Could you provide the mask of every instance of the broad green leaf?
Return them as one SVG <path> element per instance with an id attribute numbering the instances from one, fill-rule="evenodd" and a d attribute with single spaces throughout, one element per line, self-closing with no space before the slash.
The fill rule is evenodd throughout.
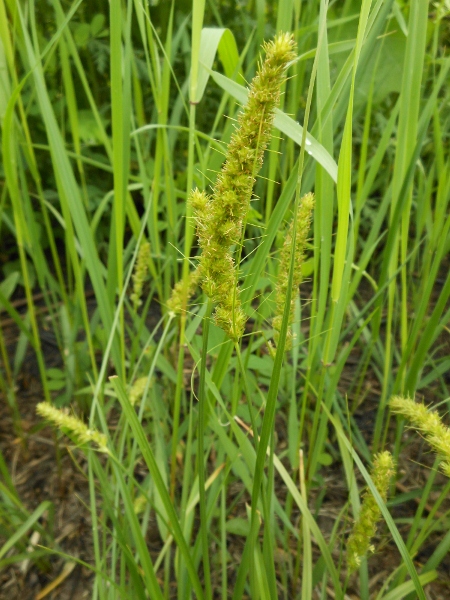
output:
<path id="1" fill-rule="evenodd" d="M 229 29 L 219 28 L 204 28 L 201 33 L 199 64 L 198 79 L 196 97 L 196 102 L 200 102 L 203 96 L 217 52 L 223 65 L 227 77 L 231 78 L 235 72 L 239 62 L 239 56 L 235 39 L 233 34 Z"/>
<path id="2" fill-rule="evenodd" d="M 306 150 L 317 162 L 323 166 L 335 182 L 337 181 L 337 164 L 328 152 L 311 134 L 307 133 L 306 142 Z M 276 108 L 274 124 L 273 125 L 299 145 L 301 145 L 303 131 L 303 127 L 297 122 L 280 110 Z M 247 91 L 244 87 L 221 74 L 215 71 L 211 71 L 211 76 L 217 84 L 241 104 L 244 105 L 247 100 Z"/>

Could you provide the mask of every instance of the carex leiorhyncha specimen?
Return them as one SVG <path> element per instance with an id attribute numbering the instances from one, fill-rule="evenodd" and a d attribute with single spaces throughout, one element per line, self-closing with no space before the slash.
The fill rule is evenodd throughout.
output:
<path id="1" fill-rule="evenodd" d="M 286 77 L 286 69 L 295 56 L 295 44 L 292 35 L 281 33 L 264 46 L 265 57 L 250 85 L 247 103 L 238 116 L 236 128 L 228 146 L 225 162 L 216 182 L 211 196 L 199 190 L 192 191 L 190 199 L 196 219 L 198 240 L 202 252 L 199 265 L 202 288 L 216 306 L 214 317 L 216 324 L 224 330 L 232 340 L 238 340 L 243 334 L 246 318 L 240 302 L 238 282 L 239 274 L 231 248 L 236 247 L 239 254 L 242 238 L 256 175 L 262 166 L 264 151 L 270 138 L 275 108 L 279 100 L 281 87 Z"/>
<path id="2" fill-rule="evenodd" d="M 107 438 L 104 434 L 95 429 L 89 428 L 82 420 L 75 416 L 68 414 L 68 412 L 62 409 L 59 409 L 48 402 L 42 402 L 37 404 L 36 409 L 37 413 L 74 438 L 77 443 L 84 444 L 91 442 L 97 446 L 100 452 L 109 453 L 107 446 Z"/>
<path id="3" fill-rule="evenodd" d="M 359 567 L 362 558 L 369 552 L 373 552 L 374 548 L 371 544 L 371 538 L 375 535 L 377 524 L 381 515 L 381 511 L 374 497 L 369 489 L 367 488 L 358 518 L 354 524 L 347 543 L 347 565 L 350 573 L 354 571 Z M 395 472 L 395 464 L 392 455 L 386 451 L 379 454 L 374 457 L 372 473 L 371 472 L 372 480 L 383 501 L 386 502 L 390 481 Z"/>
<path id="4" fill-rule="evenodd" d="M 391 411 L 401 415 L 408 420 L 412 427 L 418 430 L 436 453 L 442 457 L 442 461 L 440 467 L 447 477 L 450 477 L 450 429 L 443 424 L 438 413 L 427 408 L 423 403 L 417 402 L 411 399 L 398 396 L 393 396 L 389 402 Z"/>
<path id="5" fill-rule="evenodd" d="M 294 224 L 296 224 L 296 229 L 293 274 L 293 291 L 297 290 L 303 278 L 302 271 L 303 261 L 307 238 L 311 222 L 314 205 L 314 194 L 308 193 L 303 196 L 297 210 L 290 223 L 280 255 L 280 261 L 276 289 L 276 313 L 272 323 L 275 333 L 274 338 L 276 343 L 278 343 L 286 300 L 289 282 L 289 268 L 291 257 L 291 251 L 294 235 Z M 291 325 L 294 319 L 294 311 L 295 307 L 296 293 L 293 292 L 290 303 L 288 324 Z M 289 326 L 286 342 L 285 349 L 289 350 L 292 344 L 292 330 Z"/>

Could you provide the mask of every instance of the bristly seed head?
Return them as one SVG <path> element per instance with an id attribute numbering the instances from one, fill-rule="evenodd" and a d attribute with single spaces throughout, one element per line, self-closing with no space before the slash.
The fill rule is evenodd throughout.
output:
<path id="1" fill-rule="evenodd" d="M 218 177 L 211 197 L 195 189 L 189 198 L 197 220 L 197 234 L 202 253 L 200 259 L 200 270 L 203 290 L 216 303 L 215 322 L 234 340 L 239 340 L 243 333 L 246 319 L 240 303 L 238 283 L 239 275 L 229 247 L 240 244 L 249 208 L 255 177 L 262 165 L 264 152 L 270 138 L 275 108 L 279 101 L 281 87 L 285 79 L 286 68 L 296 55 L 294 37 L 290 34 L 283 33 L 264 45 L 266 56 L 250 86 L 247 103 L 237 120 L 237 126 L 231 138 L 222 170 Z"/>
<path id="2" fill-rule="evenodd" d="M 412 399 L 396 396 L 391 398 L 389 403 L 392 411 L 405 417 L 411 424 L 416 429 L 421 433 L 436 453 L 444 459 L 440 466 L 446 476 L 450 478 L 450 429 L 443 424 L 437 412 L 428 410 L 424 404 L 416 402 Z"/>
<path id="3" fill-rule="evenodd" d="M 79 444 L 85 444 L 89 442 L 96 444 L 100 452 L 110 454 L 107 445 L 107 437 L 96 429 L 89 429 L 87 425 L 77 417 L 68 414 L 65 410 L 59 409 L 47 402 L 37 404 L 36 410 L 39 415 L 51 422 L 59 428 L 66 431 L 68 434 L 73 436 Z"/>
<path id="4" fill-rule="evenodd" d="M 294 256 L 293 275 L 293 285 L 291 299 L 288 326 L 292 325 L 294 317 L 295 302 L 298 291 L 298 287 L 302 280 L 302 268 L 307 238 L 310 227 L 314 205 L 314 194 L 308 192 L 301 200 L 298 208 L 297 215 L 293 218 L 289 227 L 281 253 L 276 290 L 276 312 L 272 324 L 275 331 L 275 342 L 278 343 L 279 334 L 281 327 L 288 289 L 289 277 L 289 270 L 293 240 L 294 218 L 296 219 L 296 235 Z M 286 341 L 285 350 L 290 350 L 292 343 L 292 330 L 289 326 Z"/>
<path id="5" fill-rule="evenodd" d="M 141 245 L 139 249 L 133 276 L 133 292 L 130 298 L 133 304 L 135 312 L 142 303 L 141 297 L 142 297 L 143 288 L 147 274 L 148 268 L 148 264 L 150 253 L 150 246 L 149 242 L 144 241 Z"/>
<path id="6" fill-rule="evenodd" d="M 366 555 L 368 551 L 373 552 L 374 548 L 370 543 L 372 538 L 376 532 L 376 526 L 381 514 L 380 508 L 371 492 L 367 489 L 360 511 L 359 516 L 353 527 L 352 531 L 347 543 L 347 563 L 349 571 L 352 572 L 358 568 L 362 557 Z M 395 472 L 395 464 L 392 455 L 386 451 L 379 454 L 374 457 L 372 473 L 371 472 L 372 480 L 383 501 L 386 502 L 390 481 Z"/>

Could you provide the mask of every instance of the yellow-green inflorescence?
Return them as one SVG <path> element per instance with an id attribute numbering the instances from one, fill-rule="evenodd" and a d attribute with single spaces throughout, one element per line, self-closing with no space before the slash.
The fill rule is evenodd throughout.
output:
<path id="1" fill-rule="evenodd" d="M 264 151 L 270 138 L 275 108 L 279 100 L 281 87 L 286 77 L 286 69 L 295 56 L 295 43 L 292 35 L 281 33 L 264 46 L 265 57 L 250 85 L 247 104 L 238 116 L 236 129 L 230 140 L 224 165 L 216 181 L 212 196 L 198 190 L 193 191 L 190 198 L 197 224 L 197 234 L 202 253 L 200 259 L 201 286 L 207 295 L 216 305 L 214 318 L 217 325 L 223 329 L 231 339 L 238 340 L 243 334 L 246 318 L 240 302 L 238 284 L 238 274 L 230 248 L 234 246 L 240 247 L 256 175 L 262 166 Z"/>
<path id="2" fill-rule="evenodd" d="M 107 437 L 96 429 L 91 429 L 80 419 L 67 413 L 63 410 L 55 407 L 47 402 L 42 402 L 37 405 L 36 410 L 38 414 L 58 427 L 74 437 L 77 442 L 81 445 L 91 442 L 97 446 L 100 452 L 109 453 L 107 446 Z"/>
<path id="3" fill-rule="evenodd" d="M 436 453 L 443 457 L 443 462 L 439 465 L 446 476 L 450 478 L 450 429 L 443 424 L 439 415 L 437 412 L 428 410 L 426 406 L 411 399 L 396 396 L 391 398 L 390 403 L 390 407 L 392 411 L 401 415 L 407 419 L 415 429 L 419 431 Z"/>
<path id="4" fill-rule="evenodd" d="M 381 512 L 375 499 L 369 489 L 367 489 L 361 507 L 359 516 L 354 525 L 347 543 L 347 563 L 349 572 L 353 572 L 359 567 L 361 560 L 369 551 L 373 552 L 374 548 L 371 544 L 371 538 L 375 535 L 377 523 L 380 517 Z M 372 480 L 383 501 L 386 502 L 390 481 L 395 471 L 395 466 L 393 458 L 389 452 L 386 451 L 379 454 L 374 457 L 372 473 L 371 474 Z"/>
<path id="5" fill-rule="evenodd" d="M 293 272 L 293 292 L 291 297 L 289 319 L 288 324 L 292 325 L 294 317 L 294 313 L 296 296 L 296 291 L 302 280 L 302 268 L 306 243 L 311 221 L 314 204 L 314 194 L 308 193 L 302 198 L 297 211 L 296 220 L 296 233 Z M 290 225 L 281 251 L 280 258 L 279 271 L 276 289 L 276 313 L 272 323 L 275 333 L 275 341 L 277 344 L 282 322 L 288 287 L 289 277 L 289 269 L 293 239 L 294 217 Z M 289 326 L 285 349 L 290 349 L 292 342 L 292 330 Z"/>
<path id="6" fill-rule="evenodd" d="M 172 316 L 182 313 L 184 304 L 184 296 L 188 299 L 193 295 L 201 277 L 200 269 L 198 268 L 188 274 L 187 286 L 182 278 L 173 288 L 171 296 L 167 302 L 167 307 Z"/>
<path id="7" fill-rule="evenodd" d="M 141 401 L 147 386 L 150 387 L 153 382 L 148 383 L 148 376 L 144 376 L 135 380 L 129 391 L 129 400 L 131 405 L 134 406 Z"/>
<path id="8" fill-rule="evenodd" d="M 131 297 L 130 296 L 135 312 L 142 303 L 141 298 L 144 284 L 148 269 L 148 264 L 150 252 L 150 246 L 149 242 L 143 242 L 139 249 L 134 272 L 132 277 L 133 281 L 133 290 Z"/>

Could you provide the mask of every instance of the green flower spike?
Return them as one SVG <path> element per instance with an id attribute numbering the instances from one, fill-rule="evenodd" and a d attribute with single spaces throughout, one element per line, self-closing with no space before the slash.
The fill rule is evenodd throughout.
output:
<path id="1" fill-rule="evenodd" d="M 224 330 L 232 340 L 239 340 L 243 333 L 246 319 L 240 303 L 238 284 L 238 273 L 230 249 L 232 245 L 240 247 L 256 175 L 262 166 L 264 151 L 270 139 L 275 107 L 279 101 L 281 87 L 286 77 L 285 73 L 290 61 L 295 58 L 295 44 L 292 34 L 278 34 L 274 40 L 264 45 L 265 57 L 250 85 L 247 104 L 238 116 L 236 129 L 231 138 L 222 170 L 217 179 L 212 196 L 194 189 L 190 199 L 197 221 L 197 234 L 202 253 L 200 258 L 201 284 L 204 292 L 217 304 L 214 317 L 216 324 Z"/>
<path id="2" fill-rule="evenodd" d="M 150 252 L 150 245 L 148 241 L 141 244 L 139 249 L 134 272 L 132 277 L 133 281 L 133 292 L 130 296 L 135 312 L 142 303 L 141 299 L 143 287 L 148 269 L 148 259 Z"/>
<path id="3" fill-rule="evenodd" d="M 373 552 L 375 548 L 370 544 L 371 538 L 376 534 L 376 526 L 381 514 L 380 510 L 376 501 L 370 490 L 366 490 L 365 495 L 360 511 L 359 518 L 354 524 L 353 529 L 347 543 L 347 564 L 350 573 L 354 571 L 359 567 L 362 557 L 366 555 L 368 551 Z M 384 502 L 386 502 L 390 481 L 395 471 L 393 456 L 386 451 L 379 454 L 374 457 L 373 468 L 371 475 L 374 484 Z"/>
<path id="4" fill-rule="evenodd" d="M 443 424 L 437 412 L 428 410 L 424 404 L 415 402 L 414 400 L 397 396 L 390 399 L 390 407 L 393 412 L 400 414 L 408 420 L 414 428 L 420 431 L 433 450 L 445 460 L 439 465 L 446 476 L 450 478 L 450 429 Z"/>
<path id="5" fill-rule="evenodd" d="M 173 288 L 171 296 L 167 302 L 167 307 L 172 316 L 179 314 L 183 311 L 183 299 L 185 292 L 184 280 L 180 280 Z M 187 291 L 186 296 L 188 300 L 194 293 L 200 279 L 200 272 L 198 268 L 189 273 L 186 289 Z"/>
<path id="6" fill-rule="evenodd" d="M 295 250 L 293 281 L 293 292 L 291 297 L 289 318 L 288 322 L 290 326 L 293 322 L 296 296 L 296 292 L 302 280 L 302 267 L 307 237 L 309 231 L 314 205 L 314 195 L 308 192 L 301 200 L 297 213 L 297 224 Z M 287 233 L 280 257 L 279 272 L 276 289 L 276 315 L 273 320 L 272 324 L 275 331 L 275 342 L 278 343 L 279 333 L 280 332 L 288 287 L 289 273 L 293 233 L 294 220 L 293 218 Z M 285 349 L 289 350 L 292 344 L 292 329 L 289 327 L 287 336 Z"/>
<path id="7" fill-rule="evenodd" d="M 135 380 L 129 391 L 128 397 L 131 405 L 134 406 L 141 401 L 147 386 L 148 376 L 144 376 Z M 153 381 L 150 381 L 149 388 L 151 387 Z"/>
<path id="8" fill-rule="evenodd" d="M 65 430 L 75 438 L 80 445 L 92 442 L 97 445 L 100 452 L 109 453 L 107 446 L 107 439 L 105 435 L 94 429 L 89 429 L 85 423 L 78 418 L 70 415 L 63 410 L 57 408 L 47 402 L 42 402 L 37 405 L 36 409 L 37 413 L 47 420 L 51 422 L 59 428 Z"/>

